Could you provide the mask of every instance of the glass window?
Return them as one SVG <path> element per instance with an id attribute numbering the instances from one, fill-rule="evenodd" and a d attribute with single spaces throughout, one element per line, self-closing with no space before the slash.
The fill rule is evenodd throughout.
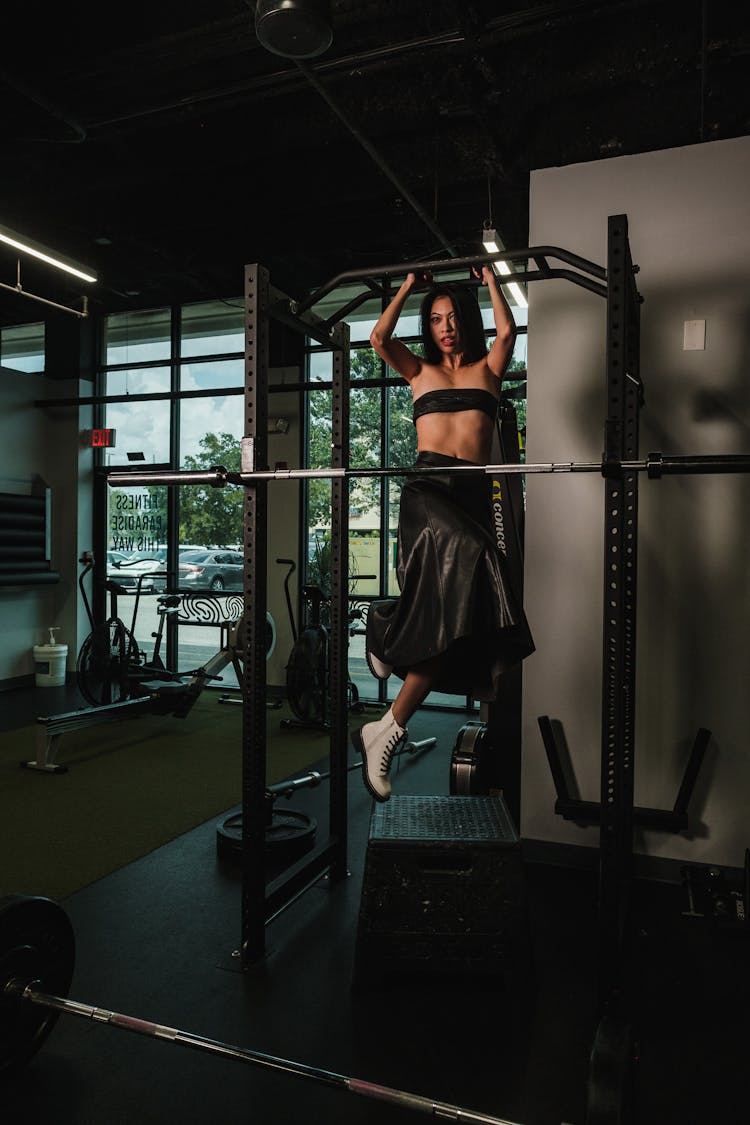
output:
<path id="1" fill-rule="evenodd" d="M 181 357 L 205 356 L 235 352 L 244 352 L 244 308 L 242 300 L 217 300 L 183 306 L 181 318 L 180 351 Z"/>
<path id="2" fill-rule="evenodd" d="M 244 359 L 230 359 L 228 360 L 207 360 L 181 364 L 180 371 L 180 387 L 181 391 L 205 390 L 209 392 L 218 387 L 224 388 L 231 387 L 244 388 Z"/>
<path id="3" fill-rule="evenodd" d="M 244 313 L 242 299 L 186 305 L 181 311 L 180 356 L 172 354 L 171 309 L 113 315 L 104 321 L 106 365 L 123 367 L 104 371 L 100 386 L 107 396 L 127 396 L 127 401 L 105 403 L 106 424 L 118 430 L 117 451 L 107 455 L 110 464 L 123 463 L 127 452 L 140 453 L 146 462 L 200 469 L 222 464 L 229 469 L 239 469 L 244 417 L 242 394 L 216 396 L 218 388 L 244 388 Z M 210 620 L 233 615 L 242 591 L 242 553 L 228 554 L 241 544 L 244 490 L 233 485 L 220 490 L 209 486 L 205 487 L 108 489 L 107 562 L 109 575 L 119 577 L 127 592 L 120 595 L 120 611 L 127 624 L 132 619 L 135 580 L 145 574 L 134 634 L 140 647 L 150 654 L 159 617 L 155 593 L 170 588 L 216 600 L 218 608 L 210 611 Z M 177 630 L 176 666 L 183 669 L 199 666 L 219 649 L 221 628 L 180 624 Z M 178 523 L 178 553 L 173 559 L 167 556 L 167 513 Z M 232 666 L 225 670 L 222 687 L 238 687 Z M 178 450 L 169 446 L 175 418 L 179 419 Z M 179 373 L 179 392 L 191 397 L 172 396 L 174 370 Z M 237 359 L 211 358 L 237 352 Z M 206 547 L 223 549 L 207 556 Z M 159 400 L 147 397 L 155 394 L 169 396 Z"/>
<path id="4" fill-rule="evenodd" d="M 208 402 L 201 398 L 183 400 L 181 405 L 180 420 L 180 469 L 208 469 L 217 465 L 233 470 L 240 470 L 240 452 L 243 433 L 243 420 L 242 398 L 238 396 L 221 396 Z"/>
<path id="5" fill-rule="evenodd" d="M 388 446 L 384 463 L 390 467 L 407 466 L 413 464 L 417 455 L 417 445 L 416 430 L 413 423 L 413 407 L 411 391 L 408 385 L 404 384 L 388 387 L 387 392 L 389 432 Z"/>
<path id="6" fill-rule="evenodd" d="M 120 589 L 116 596 L 118 614 L 133 633 L 138 647 L 150 656 L 154 645 L 153 636 L 158 626 L 157 604 L 153 595 L 164 589 L 166 580 L 162 572 L 166 565 L 167 487 L 152 486 L 147 488 L 108 489 L 108 519 L 106 553 L 106 573 L 108 579 L 116 581 Z M 136 612 L 136 595 L 139 591 L 140 595 Z"/>
<path id="7" fill-rule="evenodd" d="M 517 305 L 513 299 L 506 291 L 506 297 L 508 300 L 517 329 L 525 329 L 528 324 L 528 307 Z M 482 319 L 486 329 L 494 330 L 494 320 L 491 305 L 482 301 L 480 296 L 480 307 L 482 314 Z"/>
<path id="8" fill-rule="evenodd" d="M 105 394 L 109 396 L 126 395 L 135 400 L 140 396 L 161 393 L 170 392 L 170 368 L 166 366 L 157 366 L 152 368 L 145 368 L 127 369 L 107 372 L 105 379 Z"/>
<path id="9" fill-rule="evenodd" d="M 167 307 L 162 309 L 114 314 L 106 317 L 104 329 L 105 363 L 109 365 L 116 364 L 134 364 L 142 362 L 153 362 L 169 359 L 171 350 L 171 311 Z"/>
<path id="10" fill-rule="evenodd" d="M 170 388 L 170 372 L 168 367 L 108 372 L 105 380 L 106 395 L 129 395 L 131 401 L 106 403 L 105 422 L 106 426 L 117 430 L 117 446 L 115 450 L 106 451 L 108 464 L 121 464 L 128 460 L 127 453 L 141 452 L 146 463 L 168 464 L 170 456 L 170 400 L 140 400 L 139 395 L 168 392 Z"/>
<path id="11" fill-rule="evenodd" d="M 381 497 L 381 478 L 355 477 L 350 480 L 349 543 L 349 569 L 351 580 L 351 593 L 377 595 L 380 589 Z M 350 400 L 350 468 L 379 468 L 382 464 L 382 391 L 380 387 L 352 389 Z M 380 360 L 369 348 L 351 352 L 351 378 L 373 378 L 380 374 Z"/>
<path id="12" fill-rule="evenodd" d="M 378 595 L 380 587 L 381 554 L 380 550 L 381 538 L 381 488 L 379 479 L 363 478 L 353 478 L 350 483 L 349 559 L 350 590 L 353 595 Z"/>
<path id="13" fill-rule="evenodd" d="M 180 468 L 210 468 L 218 464 L 233 469 L 240 469 L 240 441 L 244 432 L 244 399 L 242 394 L 218 396 L 210 392 L 206 397 L 199 396 L 182 399 L 180 406 Z M 212 360 L 182 364 L 180 372 L 180 391 L 212 391 L 216 388 L 236 387 L 241 390 L 244 385 L 244 363 L 242 359 L 232 360 Z"/>
<path id="14" fill-rule="evenodd" d="M 371 330 L 380 314 L 380 299 L 375 296 L 360 283 L 349 286 L 338 287 L 331 293 L 326 295 L 311 308 L 315 316 L 325 320 L 334 317 L 336 324 L 342 319 L 340 315 L 353 300 L 365 298 L 357 308 L 344 316 L 350 328 L 350 343 L 354 344 L 368 341 Z"/>
<path id="15" fill-rule="evenodd" d="M 349 677 L 362 699 L 375 699 L 378 694 L 378 684 L 373 678 L 366 661 L 365 648 L 365 608 L 369 600 L 380 594 L 381 554 L 381 503 L 382 487 L 380 478 L 351 478 L 350 485 L 349 555 L 349 604 L 350 624 L 347 656 Z"/>
<path id="16" fill-rule="evenodd" d="M 412 399 L 409 385 L 390 386 L 387 391 L 389 440 L 384 463 L 393 468 L 409 466 L 414 463 L 417 453 L 416 431 L 412 419 Z M 397 596 L 399 591 L 396 575 L 396 549 L 399 506 L 404 477 L 388 477 L 387 482 L 387 534 L 388 538 L 386 591 L 389 596 Z"/>
<path id="17" fill-rule="evenodd" d="M 312 351 L 309 355 L 309 381 L 321 381 L 323 382 L 332 380 L 332 355 L 331 351 Z"/>
<path id="18" fill-rule="evenodd" d="M 26 373 L 43 373 L 45 362 L 45 327 L 42 323 L 0 328 L 0 362 L 4 367 Z"/>
<path id="19" fill-rule="evenodd" d="M 331 586 L 326 572 L 329 567 L 327 556 L 330 539 L 331 479 L 312 479 L 307 482 L 307 529 L 308 547 L 306 563 L 306 581 L 318 583 L 324 591 Z M 308 392 L 308 420 L 309 434 L 307 456 L 308 467 L 322 468 L 331 464 L 332 400 L 332 392 L 328 390 Z M 330 378 L 330 353 L 327 357 Z"/>
<path id="20" fill-rule="evenodd" d="M 147 488 L 112 488 L 108 490 L 109 506 L 107 551 L 118 556 L 114 559 L 108 558 L 108 571 L 111 563 L 114 572 L 109 577 L 121 577 L 123 585 L 134 588 L 138 577 L 145 568 L 133 568 L 130 563 L 144 560 L 161 563 L 166 559 L 167 488 L 163 486 L 151 486 Z M 144 586 L 144 592 L 150 592 L 153 584 L 150 579 Z M 122 555 L 127 555 L 127 562 L 123 560 Z"/>
<path id="21" fill-rule="evenodd" d="M 382 464 L 381 436 L 382 424 L 382 393 L 380 387 L 355 387 L 351 389 L 349 404 L 350 414 L 350 468 L 376 468 Z M 352 353 L 352 379 L 362 377 L 361 372 L 370 369 L 369 362 L 365 368 L 357 362 L 362 354 Z"/>
<path id="22" fill-rule="evenodd" d="M 243 434 L 243 400 L 241 396 L 220 396 L 209 400 L 202 398 L 182 400 L 180 415 L 180 469 L 206 470 L 219 465 L 231 471 L 239 471 L 241 464 L 241 441 Z M 179 510 L 178 519 L 180 548 L 197 547 L 241 548 L 243 540 L 243 511 L 244 489 L 238 486 L 215 487 L 208 485 L 182 488 L 178 493 Z M 232 581 L 237 581 L 241 590 L 241 571 L 232 570 Z"/>

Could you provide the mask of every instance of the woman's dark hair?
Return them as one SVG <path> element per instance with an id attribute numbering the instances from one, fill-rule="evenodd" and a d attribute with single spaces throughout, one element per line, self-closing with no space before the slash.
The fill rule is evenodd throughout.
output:
<path id="1" fill-rule="evenodd" d="M 424 296 L 421 307 L 421 331 L 424 348 L 424 359 L 431 364 L 440 364 L 442 357 L 440 351 L 431 334 L 430 317 L 434 301 L 441 297 L 447 297 L 452 301 L 461 344 L 464 363 L 474 363 L 487 355 L 486 339 L 479 304 L 474 291 L 464 286 L 447 283 L 431 288 Z"/>

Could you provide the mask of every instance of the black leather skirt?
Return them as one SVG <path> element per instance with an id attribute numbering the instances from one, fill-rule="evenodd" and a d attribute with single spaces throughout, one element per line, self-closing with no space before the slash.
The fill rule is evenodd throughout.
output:
<path id="1" fill-rule="evenodd" d="M 491 703 L 497 696 L 500 675 L 534 651 L 534 643 L 523 609 L 513 592 L 505 560 L 498 547 L 492 520 L 491 481 L 485 474 L 430 474 L 410 476 L 406 481 L 401 494 L 397 549 L 397 578 L 401 596 L 371 602 L 367 623 L 367 647 L 377 658 L 393 666 L 395 675 L 403 679 L 410 668 L 436 656 L 441 657 L 435 691 L 468 696 Z M 415 465 L 435 467 L 470 464 L 441 454 L 422 452 Z"/>

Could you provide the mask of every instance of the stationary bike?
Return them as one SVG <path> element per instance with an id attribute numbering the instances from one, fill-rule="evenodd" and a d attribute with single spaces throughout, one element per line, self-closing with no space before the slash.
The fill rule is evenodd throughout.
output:
<path id="1" fill-rule="evenodd" d="M 187 681 L 182 676 L 167 669 L 160 654 L 166 618 L 177 612 L 181 601 L 178 596 L 167 595 L 158 597 L 158 631 L 152 634 L 155 642 L 151 659 L 140 649 L 135 637 L 137 613 L 140 604 L 142 576 L 138 578 L 131 622 L 129 629 L 118 615 L 118 595 L 127 593 L 126 589 L 114 580 L 107 580 L 105 585 L 111 600 L 110 617 L 102 624 L 96 624 L 84 584 L 85 577 L 93 570 L 94 560 L 89 552 L 80 561 L 85 565 L 79 577 L 79 587 L 91 628 L 78 653 L 76 670 L 79 689 L 86 700 L 94 706 L 107 706 L 140 697 L 165 700 L 167 685 L 178 692 L 186 689 Z"/>
<path id="2" fill-rule="evenodd" d="M 293 645 L 286 668 L 286 685 L 288 702 L 297 719 L 282 720 L 281 726 L 302 726 L 328 730 L 329 658 L 329 633 L 323 618 L 330 606 L 330 598 L 326 597 L 317 583 L 305 584 L 302 589 L 303 598 L 307 611 L 308 624 L 299 631 L 294 617 L 288 583 L 296 568 L 296 563 L 289 559 L 276 559 L 277 563 L 289 567 L 284 582 L 285 595 L 293 641 Z M 347 698 L 349 711 L 359 712 L 363 709 L 356 684 L 347 676 Z M 362 621 L 364 610 L 361 606 L 352 608 L 348 615 L 348 630 L 351 635 L 357 623 Z M 367 575 L 361 578 L 375 577 Z"/>
<path id="3" fill-rule="evenodd" d="M 244 657 L 244 615 L 227 623 L 220 648 L 199 668 L 183 672 L 167 668 L 161 655 L 167 618 L 180 614 L 183 598 L 177 594 L 157 595 L 158 629 L 151 634 L 154 644 L 150 660 L 135 639 L 143 576 L 139 577 L 129 628 L 118 616 L 117 598 L 128 591 L 113 580 L 107 580 L 105 585 L 111 600 L 110 617 L 103 623 L 97 624 L 84 585 L 84 579 L 93 570 L 94 560 L 90 552 L 86 552 L 80 561 L 85 565 L 78 582 L 91 630 L 80 649 L 77 661 L 77 680 L 82 696 L 95 707 L 110 707 L 140 698 L 150 699 L 154 713 L 171 713 L 176 717 L 185 718 L 208 682 L 221 681 L 223 670 L 231 663 L 238 681 L 242 684 Z M 267 615 L 266 647 L 268 657 L 275 643 L 275 628 L 272 617 Z"/>

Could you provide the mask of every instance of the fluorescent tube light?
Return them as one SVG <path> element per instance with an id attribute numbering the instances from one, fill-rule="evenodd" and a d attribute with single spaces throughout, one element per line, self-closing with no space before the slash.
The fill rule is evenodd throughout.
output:
<path id="1" fill-rule="evenodd" d="M 53 251 L 19 234 L 4 226 L 0 226 L 0 241 L 21 252 L 26 253 L 56 268 L 63 270 L 84 281 L 91 283 L 98 281 L 97 275 L 87 267 L 75 262 L 71 259 L 65 259 L 59 256 Z"/>
<path id="2" fill-rule="evenodd" d="M 505 248 L 496 231 L 491 228 L 485 228 L 482 233 L 482 241 L 487 253 L 495 253 L 500 254 Z M 527 307 L 527 300 L 517 282 L 509 282 L 506 287 L 510 291 L 519 307 Z M 506 261 L 500 259 L 493 263 L 493 267 L 501 275 L 509 275 L 512 271 Z"/>

